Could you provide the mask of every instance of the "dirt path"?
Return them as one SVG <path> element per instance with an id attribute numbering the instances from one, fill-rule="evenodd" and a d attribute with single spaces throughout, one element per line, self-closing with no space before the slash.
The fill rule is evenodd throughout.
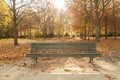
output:
<path id="1" fill-rule="evenodd" d="M 16 62 L 16 63 L 3 66 L 0 67 L 0 80 L 42 80 L 40 79 L 45 80 L 111 80 L 104 75 L 106 74 L 101 74 L 101 73 L 91 66 L 92 65 L 88 63 L 85 61 L 80 60 L 82 59 L 76 58 L 63 58 L 61 59 L 51 59 L 47 60 L 43 59 L 45 60 L 40 59 L 38 64 L 32 68 L 31 69 L 31 64 L 32 64 L 31 60 L 27 60 L 27 65 L 25 65 L 24 66 L 23 61 Z M 99 62 L 103 63 L 100 61 L 99 61 Z M 116 80 L 118 79 L 113 79 Z"/>

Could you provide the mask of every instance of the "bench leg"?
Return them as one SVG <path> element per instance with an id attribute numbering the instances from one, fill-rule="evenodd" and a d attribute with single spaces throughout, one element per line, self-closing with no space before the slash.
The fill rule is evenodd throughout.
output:
<path id="1" fill-rule="evenodd" d="M 90 57 L 89 63 L 93 64 L 93 61 L 94 57 Z"/>

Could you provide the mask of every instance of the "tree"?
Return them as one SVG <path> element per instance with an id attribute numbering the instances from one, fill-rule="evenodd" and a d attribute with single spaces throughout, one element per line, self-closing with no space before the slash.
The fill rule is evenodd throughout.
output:
<path id="1" fill-rule="evenodd" d="M 110 3 L 111 0 L 94 0 L 95 10 L 95 14 L 96 28 L 96 41 L 99 42 L 100 40 L 100 21 L 103 14 L 106 6 Z"/>
<path id="2" fill-rule="evenodd" d="M 28 1 L 24 2 L 24 0 L 19 1 L 17 0 L 8 0 L 10 1 L 5 0 L 4 1 L 8 6 L 10 10 L 11 17 L 13 28 L 12 26 L 13 30 L 14 42 L 15 47 L 17 44 L 18 46 L 18 25 L 24 17 L 25 16 L 21 17 L 24 13 L 24 11 L 20 12 L 22 8 L 26 6 L 27 5 L 28 5 L 34 1 L 32 0 L 33 1 Z M 20 19 L 19 20 L 19 18 L 20 18 Z"/>
<path id="3" fill-rule="evenodd" d="M 33 13 L 35 13 L 34 16 L 37 26 L 37 30 L 38 29 L 36 33 L 38 35 L 40 35 L 36 37 L 41 37 L 41 36 L 45 38 L 49 36 L 49 37 L 54 35 L 54 22 L 56 14 L 56 11 L 53 5 L 50 0 L 35 0 L 37 1 L 33 3 L 33 8 L 37 11 Z"/>

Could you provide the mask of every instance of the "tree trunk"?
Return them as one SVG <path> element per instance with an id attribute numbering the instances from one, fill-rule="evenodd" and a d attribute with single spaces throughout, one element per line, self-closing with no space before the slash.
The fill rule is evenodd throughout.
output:
<path id="1" fill-rule="evenodd" d="M 87 30 L 86 31 L 87 25 L 87 9 L 86 0 L 84 2 L 85 13 L 84 16 L 85 14 L 84 25 L 85 25 L 84 28 L 84 40 L 86 40 Z"/>
<path id="2" fill-rule="evenodd" d="M 26 29 L 24 29 L 24 36 L 26 39 Z"/>
<path id="3" fill-rule="evenodd" d="M 45 17 L 46 17 L 45 12 L 44 14 L 44 22 L 43 33 L 43 37 L 46 38 L 47 36 L 47 30 Z"/>
<path id="4" fill-rule="evenodd" d="M 16 2 L 15 1 L 17 0 L 13 0 L 13 26 L 14 30 L 13 28 L 14 32 L 13 30 L 14 34 L 14 44 L 15 46 L 18 45 L 18 32 L 16 20 L 16 10 L 15 5 L 16 7 Z"/>
<path id="5" fill-rule="evenodd" d="M 107 14 L 106 12 L 105 21 L 105 38 L 106 40 L 108 36 L 107 35 Z"/>
<path id="6" fill-rule="evenodd" d="M 96 20 L 96 41 L 99 42 L 100 42 L 100 22 L 98 17 Z"/>
<path id="7" fill-rule="evenodd" d="M 60 12 L 60 20 L 59 29 L 58 36 L 61 37 L 61 33 L 62 23 L 62 18 L 61 9 Z"/>
<path id="8" fill-rule="evenodd" d="M 114 27 L 114 39 L 116 39 L 116 21 L 115 12 L 113 18 L 114 16 L 114 23 L 113 21 Z"/>
<path id="9" fill-rule="evenodd" d="M 22 36 L 22 24 L 21 22 L 20 29 L 19 36 Z"/>
<path id="10" fill-rule="evenodd" d="M 88 37 L 88 40 L 90 40 L 90 27 L 88 27 L 88 35 L 87 33 Z"/>
<path id="11" fill-rule="evenodd" d="M 99 17 L 98 13 L 99 15 L 98 10 L 98 2 L 99 1 L 95 0 L 95 15 L 96 27 L 96 41 L 99 42 L 100 42 L 100 21 Z"/>
<path id="12" fill-rule="evenodd" d="M 84 32 L 84 40 L 86 40 L 86 34 L 87 32 L 86 27 L 86 23 L 85 21 Z"/>
<path id="13" fill-rule="evenodd" d="M 112 0 L 113 4 L 113 16 L 114 20 L 113 24 L 114 30 L 114 39 L 116 39 L 116 22 L 115 11 L 115 7 L 114 0 Z"/>
<path id="14" fill-rule="evenodd" d="M 29 33 L 30 38 L 32 38 L 32 26 L 30 24 Z"/>

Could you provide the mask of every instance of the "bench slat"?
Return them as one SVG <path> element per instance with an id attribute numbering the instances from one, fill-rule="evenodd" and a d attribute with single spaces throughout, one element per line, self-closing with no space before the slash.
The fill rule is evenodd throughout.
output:
<path id="1" fill-rule="evenodd" d="M 102 56 L 98 53 L 90 53 L 80 54 L 76 54 L 72 53 L 74 54 L 27 54 L 26 57 L 35 57 L 33 58 L 38 57 L 98 57 Z"/>
<path id="2" fill-rule="evenodd" d="M 54 51 L 55 50 L 68 51 L 69 52 L 75 49 L 75 50 L 80 51 L 96 51 L 96 47 L 95 43 L 91 42 L 91 43 L 86 42 L 88 43 L 79 42 L 69 43 L 71 42 L 64 43 L 58 42 L 60 43 L 32 43 L 31 46 L 31 52 L 30 50 L 31 53 L 43 51 L 48 51 L 46 50 L 52 49 Z"/>

